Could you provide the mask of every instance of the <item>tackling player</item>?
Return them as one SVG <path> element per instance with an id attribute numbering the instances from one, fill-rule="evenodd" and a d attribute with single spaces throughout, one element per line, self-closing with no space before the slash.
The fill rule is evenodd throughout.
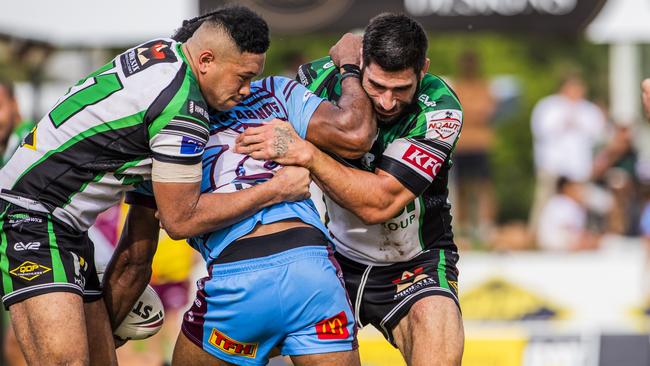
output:
<path id="1" fill-rule="evenodd" d="M 335 101 L 339 98 L 340 83 L 350 78 L 361 78 L 363 88 L 372 101 L 380 131 L 371 150 L 360 159 L 346 159 L 328 156 L 293 133 L 288 150 L 279 152 L 271 147 L 281 138 L 274 133 L 282 123 L 247 129 L 238 139 L 237 151 L 258 159 L 271 159 L 281 164 L 305 166 L 326 195 L 328 227 L 334 241 L 349 293 L 353 301 L 358 325 L 372 324 L 381 331 L 389 342 L 399 348 L 408 365 L 461 365 L 464 335 L 457 294 L 457 248 L 453 240 L 447 184 L 451 154 L 459 136 L 462 123 L 462 109 L 459 101 L 451 89 L 441 78 L 427 73 L 430 61 L 426 56 L 427 40 L 425 32 L 417 22 L 403 15 L 383 14 L 371 20 L 362 38 L 346 34 L 330 52 L 331 56 L 300 67 L 298 80 L 319 96 Z"/>
<path id="2" fill-rule="evenodd" d="M 176 238 L 200 234 L 233 223 L 234 218 L 280 201 L 303 199 L 307 194 L 308 175 L 301 170 L 284 171 L 266 184 L 230 194 L 200 194 L 201 159 L 208 137 L 208 105 L 218 110 L 228 110 L 249 94 L 251 79 L 261 73 L 269 44 L 267 24 L 247 8 L 231 7 L 210 14 L 187 42 L 180 43 L 170 39 L 155 39 L 126 51 L 71 88 L 39 123 L 0 172 L 0 281 L 3 305 L 9 309 L 17 338 L 29 365 L 103 365 L 116 363 L 108 318 L 93 260 L 93 245 L 86 232 L 98 213 L 118 202 L 122 193 L 143 180 L 152 180 L 160 217 L 169 234 Z M 145 286 L 133 298 L 132 304 Z"/>

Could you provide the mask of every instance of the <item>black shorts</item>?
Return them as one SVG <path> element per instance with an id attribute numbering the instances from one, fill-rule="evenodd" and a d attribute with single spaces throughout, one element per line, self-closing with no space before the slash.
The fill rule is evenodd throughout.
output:
<path id="1" fill-rule="evenodd" d="M 396 263 L 386 266 L 370 266 L 353 261 L 337 253 L 335 257 L 341 265 L 347 289 L 352 302 L 358 325 L 363 326 L 369 323 L 382 332 L 385 338 L 396 347 L 392 332 L 402 318 L 406 316 L 412 305 L 420 299 L 429 296 L 445 296 L 453 299 L 460 309 L 457 291 L 458 272 L 456 265 L 459 257 L 457 253 L 448 250 L 432 249 L 426 251 L 409 261 Z"/>
<path id="2" fill-rule="evenodd" d="M 96 301 L 102 297 L 101 289 L 94 262 L 94 246 L 86 232 L 79 232 L 53 218 L 51 214 L 25 209 L 0 199 L 0 270 L 2 278 L 0 285 L 3 303 L 6 308 L 18 302 L 37 295 L 53 292 L 70 292 L 80 294 L 86 302 Z"/>

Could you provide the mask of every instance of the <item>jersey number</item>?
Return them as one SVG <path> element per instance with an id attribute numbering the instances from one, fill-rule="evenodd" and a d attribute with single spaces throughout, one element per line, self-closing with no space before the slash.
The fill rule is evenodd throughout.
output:
<path id="1" fill-rule="evenodd" d="M 60 127 L 64 123 L 76 114 L 88 106 L 95 104 L 107 98 L 114 93 L 124 88 L 116 72 L 92 77 L 93 83 L 76 91 L 56 106 L 48 115 L 56 128 Z M 87 79 L 80 83 L 81 84 L 85 83 Z"/>

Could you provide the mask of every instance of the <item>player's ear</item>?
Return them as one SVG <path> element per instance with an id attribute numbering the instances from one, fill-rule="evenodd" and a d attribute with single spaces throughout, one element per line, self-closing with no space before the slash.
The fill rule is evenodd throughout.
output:
<path id="1" fill-rule="evenodd" d="M 426 58 L 422 69 L 420 73 L 420 79 L 422 79 L 428 71 L 430 64 L 430 59 L 428 58 Z"/>
<path id="2" fill-rule="evenodd" d="M 208 72 L 207 71 L 213 61 L 215 60 L 213 52 L 210 50 L 204 50 L 199 54 L 198 61 L 199 71 L 202 73 Z"/>

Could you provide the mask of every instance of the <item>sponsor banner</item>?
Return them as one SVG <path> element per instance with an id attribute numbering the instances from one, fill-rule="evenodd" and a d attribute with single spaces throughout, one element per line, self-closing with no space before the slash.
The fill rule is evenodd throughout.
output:
<path id="1" fill-rule="evenodd" d="M 595 327 L 623 332 L 630 331 L 636 332 L 649 324 L 650 317 L 644 309 L 649 308 L 648 295 L 643 292 L 647 278 L 645 270 L 645 254 L 639 242 L 608 243 L 607 250 L 590 252 L 562 253 L 523 252 L 506 254 L 469 252 L 462 253 L 458 266 L 460 273 L 459 279 L 460 291 L 459 296 L 464 318 L 468 325 L 490 322 L 517 322 L 524 326 L 539 325 L 539 321 L 563 327 L 566 331 L 580 331 L 585 328 L 591 329 Z"/>
<path id="2" fill-rule="evenodd" d="M 285 34 L 294 34 L 298 32 L 330 32 L 339 33 L 364 28 L 370 19 L 382 11 L 387 12 L 404 13 L 417 19 L 428 31 L 468 31 L 485 30 L 508 31 L 526 31 L 533 32 L 575 34 L 583 29 L 598 13 L 606 0 L 416 0 L 376 0 L 372 1 L 352 0 L 270 0 L 266 1 L 254 0 L 241 0 L 236 3 L 250 7 L 264 18 L 273 32 Z M 199 0 L 199 8 L 201 14 L 211 11 L 222 4 L 235 2 L 231 0 Z"/>

